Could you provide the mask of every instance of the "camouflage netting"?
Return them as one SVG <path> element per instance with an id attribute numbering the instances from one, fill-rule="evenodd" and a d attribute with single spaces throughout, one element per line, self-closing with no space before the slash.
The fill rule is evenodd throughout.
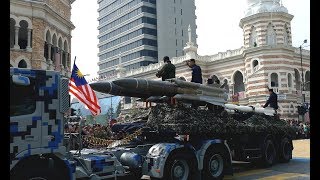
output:
<path id="1" fill-rule="evenodd" d="M 186 106 L 182 104 L 176 106 L 172 106 L 165 104 L 159 104 L 147 110 L 140 110 L 135 113 L 130 114 L 131 122 L 136 121 L 147 121 L 146 125 L 153 129 L 162 130 L 166 130 L 170 129 L 180 134 L 199 135 L 205 135 L 209 137 L 224 137 L 243 134 L 250 134 L 250 135 L 266 133 L 279 134 L 287 134 L 292 135 L 295 133 L 294 129 L 283 120 L 273 117 L 260 114 L 250 114 L 246 113 L 242 114 L 230 114 L 225 111 L 218 113 L 212 111 L 195 109 Z"/>

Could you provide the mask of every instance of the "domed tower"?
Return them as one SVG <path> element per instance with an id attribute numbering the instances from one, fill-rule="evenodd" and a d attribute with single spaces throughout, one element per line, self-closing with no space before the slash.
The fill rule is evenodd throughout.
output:
<path id="1" fill-rule="evenodd" d="M 298 64 L 295 59 L 295 50 L 292 46 L 291 33 L 291 21 L 294 16 L 289 14 L 287 8 L 285 8 L 280 0 L 247 0 L 247 8 L 244 17 L 240 21 L 240 26 L 243 30 L 244 38 L 244 62 L 245 68 L 244 77 L 245 91 L 248 105 L 259 106 L 265 104 L 268 94 L 268 88 L 272 88 L 280 97 L 286 97 L 286 99 L 279 98 L 279 113 L 282 114 L 286 112 L 285 107 L 289 106 L 290 102 L 295 101 L 296 97 L 292 95 L 295 89 L 293 87 L 292 82 L 288 82 L 288 77 L 294 77 L 294 69 L 293 64 Z"/>
<path id="2" fill-rule="evenodd" d="M 244 34 L 244 48 L 258 47 L 268 45 L 274 46 L 280 44 L 290 46 L 292 45 L 291 36 L 291 22 L 293 15 L 288 14 L 288 10 L 282 4 L 279 0 L 247 0 L 247 8 L 245 12 L 245 16 L 240 22 L 240 26 L 243 30 Z"/>

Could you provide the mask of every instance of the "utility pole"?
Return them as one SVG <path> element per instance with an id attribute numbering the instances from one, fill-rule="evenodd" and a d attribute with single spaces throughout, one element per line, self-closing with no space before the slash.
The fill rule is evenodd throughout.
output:
<path id="1" fill-rule="evenodd" d="M 302 55 L 302 45 L 306 43 L 307 43 L 307 42 L 306 38 L 303 43 L 303 44 L 301 44 L 299 48 L 300 48 L 300 55 L 301 63 L 301 67 L 302 75 L 301 73 L 302 79 L 302 87 L 299 89 L 301 89 L 302 101 L 302 105 L 304 108 L 305 104 L 305 100 L 304 87 L 305 86 L 304 79 L 303 68 L 303 64 L 302 60 L 303 62 Z M 302 115 L 302 121 L 304 121 L 304 115 Z"/>

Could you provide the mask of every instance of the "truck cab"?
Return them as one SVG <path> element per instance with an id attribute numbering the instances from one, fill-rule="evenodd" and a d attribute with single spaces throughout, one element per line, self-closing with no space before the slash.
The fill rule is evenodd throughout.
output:
<path id="1" fill-rule="evenodd" d="M 45 177 L 50 176 L 63 179 L 71 176 L 70 169 L 74 168 L 72 164 L 65 159 L 66 150 L 63 144 L 63 135 L 64 113 L 68 110 L 69 106 L 68 83 L 68 79 L 61 77 L 60 73 L 54 71 L 36 70 L 20 68 L 15 68 L 11 67 L 10 70 L 10 173 L 12 179 L 31 178 L 34 176 L 45 174 Z"/>

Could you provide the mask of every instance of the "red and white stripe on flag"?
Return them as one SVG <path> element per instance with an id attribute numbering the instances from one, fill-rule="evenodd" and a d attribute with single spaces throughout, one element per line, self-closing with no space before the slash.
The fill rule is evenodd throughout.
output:
<path id="1" fill-rule="evenodd" d="M 101 109 L 99 105 L 98 100 L 95 93 L 91 88 L 89 84 L 82 85 L 77 87 L 72 78 L 69 81 L 69 93 L 73 95 L 80 101 L 86 105 L 91 112 L 93 116 L 99 115 L 101 113 Z"/>

